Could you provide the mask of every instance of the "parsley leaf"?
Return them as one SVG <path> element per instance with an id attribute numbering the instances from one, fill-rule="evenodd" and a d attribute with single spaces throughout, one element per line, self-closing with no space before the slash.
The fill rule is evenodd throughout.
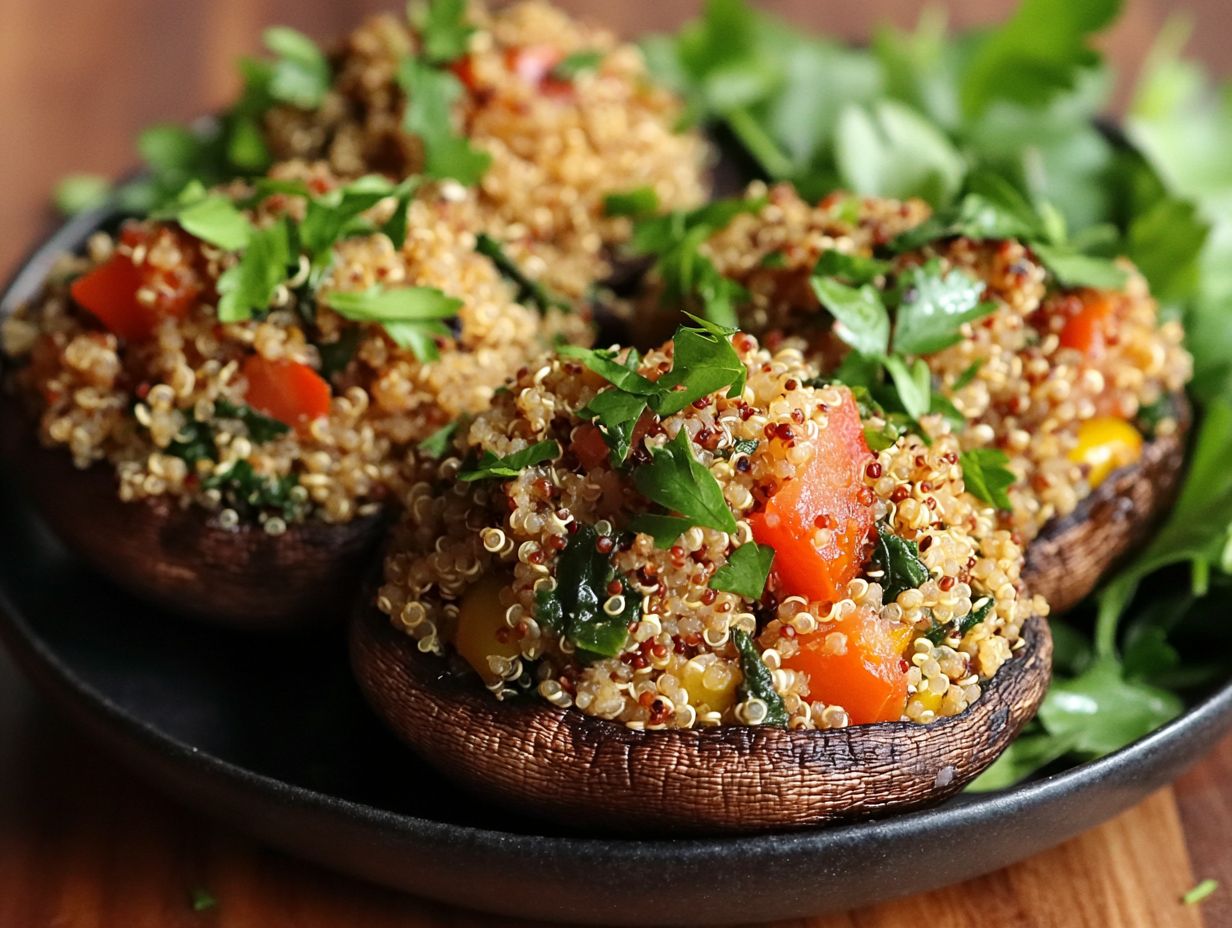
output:
<path id="1" fill-rule="evenodd" d="M 64 216 L 72 216 L 105 205 L 112 195 L 112 186 L 109 180 L 99 175 L 78 173 L 64 176 L 56 184 L 53 195 L 53 201 L 57 210 Z"/>
<path id="2" fill-rule="evenodd" d="M 912 267 L 906 271 L 900 284 L 901 298 L 895 315 L 894 350 L 911 355 L 929 355 L 961 341 L 960 325 L 988 315 L 996 308 L 994 303 L 981 301 L 986 285 L 957 268 L 942 274 L 939 262 L 934 259 L 925 265 Z"/>
<path id="3" fill-rule="evenodd" d="M 585 406 L 578 410 L 579 417 L 593 420 L 599 427 L 611 451 L 614 464 L 618 466 L 624 462 L 631 449 L 632 438 L 638 421 L 647 408 L 647 402 L 645 397 L 616 388 L 601 391 Z"/>
<path id="4" fill-rule="evenodd" d="M 858 352 L 871 356 L 884 355 L 888 349 L 890 334 L 890 321 L 888 312 L 877 289 L 868 283 L 857 288 L 842 284 L 832 279 L 814 274 L 810 279 L 810 284 L 820 303 L 836 319 L 835 334 Z"/>
<path id="5" fill-rule="evenodd" d="M 729 340 L 735 331 L 692 316 L 698 327 L 681 326 L 673 337 L 673 368 L 656 382 L 658 393 L 651 400 L 651 405 L 661 417 L 676 413 L 702 397 L 726 388 L 728 397 L 737 397 L 743 392 L 747 377 L 747 369 Z"/>
<path id="6" fill-rule="evenodd" d="M 762 724 L 784 728 L 789 720 L 782 697 L 775 689 L 771 672 L 762 660 L 756 645 L 748 634 L 736 628 L 732 632 L 732 639 L 739 655 L 742 672 L 744 679 L 740 687 L 746 698 L 757 698 L 766 704 L 767 712 Z"/>
<path id="7" fill-rule="evenodd" d="M 475 186 L 492 162 L 489 154 L 475 148 L 454 130 L 452 108 L 463 92 L 462 84 L 451 72 L 437 68 L 423 59 L 409 56 L 404 58 L 398 72 L 398 82 L 407 99 L 403 123 L 405 131 L 420 138 L 424 147 L 424 173 L 433 178 L 452 178 L 467 186 Z"/>
<path id="8" fill-rule="evenodd" d="M 883 361 L 886 370 L 889 374 L 905 411 L 913 419 L 918 419 L 931 410 L 931 375 L 927 364 L 921 359 L 917 359 L 910 365 L 902 358 L 896 355 L 889 355 Z"/>
<path id="9" fill-rule="evenodd" d="M 1011 510 L 1012 504 L 1007 491 L 1016 481 L 1014 473 L 1008 469 L 1009 458 L 1003 450 L 990 448 L 979 448 L 960 452 L 960 463 L 967 491 L 981 500 L 1003 510 Z"/>
<path id="10" fill-rule="evenodd" d="M 562 633 L 583 652 L 596 657 L 614 657 L 622 652 L 628 639 L 628 627 L 639 618 L 642 598 L 629 588 L 612 563 L 610 552 L 605 554 L 598 547 L 599 535 L 591 525 L 579 525 L 556 560 L 555 589 L 537 594 L 536 620 L 548 628 Z M 621 583 L 624 608 L 615 615 L 608 614 L 603 607 L 610 597 L 608 589 L 613 581 Z"/>
<path id="11" fill-rule="evenodd" d="M 1034 243 L 1031 248 L 1052 274 L 1064 285 L 1070 287 L 1088 287 L 1100 289 L 1116 290 L 1124 287 L 1128 279 L 1128 272 L 1106 259 L 1091 256 L 1041 243 Z"/>
<path id="12" fill-rule="evenodd" d="M 603 200 L 604 215 L 611 217 L 622 216 L 641 219 L 654 215 L 659 209 L 659 198 L 654 188 L 646 186 L 623 192 L 606 194 Z"/>
<path id="13" fill-rule="evenodd" d="M 214 460 L 218 454 L 212 430 L 209 424 L 190 418 L 164 450 L 165 453 L 181 459 L 191 466 L 202 460 Z"/>
<path id="14" fill-rule="evenodd" d="M 462 423 L 462 419 L 457 419 L 438 429 L 421 441 L 418 445 L 418 450 L 429 457 L 436 458 L 443 458 L 452 445 L 454 437 Z"/>
<path id="15" fill-rule="evenodd" d="M 516 300 L 521 303 L 534 305 L 542 314 L 554 308 L 567 312 L 571 311 L 571 307 L 567 301 L 551 292 L 549 288 L 541 282 L 530 278 L 505 251 L 500 242 L 485 233 L 477 235 L 476 250 L 491 260 L 501 275 L 516 286 Z"/>
<path id="16" fill-rule="evenodd" d="M 651 461 L 633 471 L 634 484 L 643 495 L 667 509 L 691 520 L 695 524 L 730 533 L 737 531 L 737 523 L 725 499 L 719 483 L 706 467 L 697 462 L 691 450 L 692 443 L 686 430 L 681 428 L 674 439 L 661 448 L 655 450 Z"/>
<path id="17" fill-rule="evenodd" d="M 579 360 L 589 369 L 602 377 L 625 393 L 649 397 L 662 391 L 659 385 L 640 375 L 636 370 L 639 358 L 635 350 L 630 350 L 625 364 L 616 360 L 617 351 L 610 349 L 591 349 L 573 345 L 565 344 L 558 347 L 557 352 L 559 356 Z"/>
<path id="18" fill-rule="evenodd" d="M 773 548 L 748 541 L 732 552 L 726 563 L 715 572 L 708 585 L 711 589 L 733 593 L 754 602 L 761 599 L 775 556 Z"/>
<path id="19" fill-rule="evenodd" d="M 268 85 L 269 92 L 274 98 L 303 110 L 311 110 L 319 107 L 330 87 L 331 73 L 328 61 L 314 42 L 302 33 L 288 27 L 279 26 L 267 29 L 263 37 L 266 47 L 277 56 Z"/>
<path id="20" fill-rule="evenodd" d="M 850 255 L 832 249 L 823 251 L 814 268 L 814 277 L 840 277 L 849 285 L 856 286 L 871 283 L 891 270 L 890 262 L 857 255 Z M 782 252 L 774 252 L 779 258 L 783 259 Z M 761 266 L 769 266 L 764 259 Z"/>
<path id="21" fill-rule="evenodd" d="M 550 75 L 557 80 L 572 81 L 584 72 L 592 72 L 598 69 L 604 58 L 604 53 L 597 51 L 579 51 L 567 56 L 554 66 Z"/>
<path id="22" fill-rule="evenodd" d="M 466 20 L 467 5 L 466 0 L 430 0 L 417 16 L 424 56 L 434 65 L 448 64 L 466 53 L 469 39 L 474 30 Z"/>
<path id="23" fill-rule="evenodd" d="M 252 224 L 245 214 L 239 210 L 230 198 L 222 194 L 208 193 L 200 182 L 195 180 L 188 183 L 171 205 L 152 214 L 152 218 L 174 220 L 187 232 L 201 240 L 227 251 L 236 251 L 247 247 L 254 230 Z"/>
<path id="24" fill-rule="evenodd" d="M 340 315 L 353 321 L 381 323 L 394 343 L 402 347 L 409 347 L 420 361 L 427 362 L 440 357 L 434 337 L 450 337 L 451 331 L 441 320 L 454 318 L 462 304 L 461 300 L 446 295 L 436 288 L 416 286 L 385 289 L 375 288 L 360 292 L 333 291 L 324 298 L 324 303 Z"/>
<path id="25" fill-rule="evenodd" d="M 631 520 L 629 527 L 631 531 L 649 535 L 654 538 L 656 547 L 662 549 L 670 548 L 679 539 L 681 535 L 692 527 L 693 523 L 688 519 L 672 516 L 649 513 L 644 513 L 636 516 Z"/>
<path id="26" fill-rule="evenodd" d="M 241 514 L 250 516 L 259 512 L 272 510 L 277 511 L 287 520 L 293 520 L 306 509 L 306 504 L 295 499 L 291 492 L 299 483 L 298 477 L 292 473 L 281 477 L 258 475 L 248 460 L 241 459 L 235 462 L 224 470 L 216 471 L 202 482 L 203 488 L 220 490 L 229 505 Z"/>
<path id="27" fill-rule="evenodd" d="M 476 463 L 460 471 L 458 475 L 459 479 L 465 482 L 498 478 L 515 478 L 525 469 L 556 459 L 562 453 L 559 444 L 553 440 L 545 440 L 520 451 L 501 457 L 486 450 Z"/>
<path id="28" fill-rule="evenodd" d="M 267 228 L 254 230 L 238 263 L 224 272 L 218 279 L 217 288 L 219 294 L 218 313 L 220 321 L 226 323 L 243 322 L 267 311 L 275 290 L 287 278 L 291 255 L 288 222 L 284 219 Z"/>

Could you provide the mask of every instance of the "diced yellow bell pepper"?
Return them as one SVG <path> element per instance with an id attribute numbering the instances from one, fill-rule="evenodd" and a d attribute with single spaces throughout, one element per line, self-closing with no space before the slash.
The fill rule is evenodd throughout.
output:
<path id="1" fill-rule="evenodd" d="M 1143 444 L 1142 436 L 1130 423 L 1116 417 L 1096 417 L 1083 422 L 1078 431 L 1077 443 L 1069 455 L 1070 460 L 1085 467 L 1089 484 L 1093 488 L 1099 485 L 1114 471 L 1137 461 L 1141 455 Z"/>
<path id="2" fill-rule="evenodd" d="M 741 678 L 739 672 L 728 663 L 710 655 L 693 658 L 683 667 L 682 682 L 689 695 L 690 704 L 697 708 L 704 705 L 711 711 L 723 712 L 735 703 L 737 688 Z"/>
<path id="3" fill-rule="evenodd" d="M 489 575 L 479 581 L 467 591 L 461 603 L 456 626 L 453 631 L 452 642 L 456 650 L 475 670 L 487 685 L 497 682 L 500 678 L 489 669 L 488 656 L 511 658 L 521 655 L 519 641 L 511 629 L 506 635 L 500 635 L 501 629 L 507 629 L 505 618 L 506 609 L 500 601 L 500 594 L 509 583 L 505 575 Z"/>

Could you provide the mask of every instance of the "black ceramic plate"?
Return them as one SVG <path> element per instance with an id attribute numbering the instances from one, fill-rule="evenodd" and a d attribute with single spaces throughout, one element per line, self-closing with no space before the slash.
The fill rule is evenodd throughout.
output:
<path id="1" fill-rule="evenodd" d="M 279 848 L 348 873 L 443 901 L 503 914 L 596 923 L 712 924 L 818 914 L 955 882 L 1006 865 L 1067 839 L 1123 810 L 1174 777 L 1232 726 L 1232 685 L 1208 698 L 1171 724 L 1117 754 L 1001 793 L 960 797 L 934 809 L 870 822 L 793 833 L 722 839 L 628 840 L 545 827 L 464 794 L 410 756 L 367 712 L 349 675 L 342 630 L 296 639 L 263 639 L 194 626 L 128 597 L 75 562 L 43 528 L 7 472 L 0 481 L 0 633 L 20 663 L 47 697 L 134 770 L 176 796 Z M 49 239 L 22 268 L 0 306 L 5 313 L 37 287 L 55 253 L 77 248 L 104 217 L 80 216 Z M 964 848 L 936 868 L 920 867 L 920 847 Z"/>

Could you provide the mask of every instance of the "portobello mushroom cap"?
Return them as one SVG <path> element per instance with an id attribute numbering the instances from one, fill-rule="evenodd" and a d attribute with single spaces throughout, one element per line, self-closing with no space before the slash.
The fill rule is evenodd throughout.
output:
<path id="1" fill-rule="evenodd" d="M 640 731 L 531 698 L 497 701 L 470 671 L 455 672 L 447 659 L 420 652 L 414 640 L 392 627 L 365 597 L 353 616 L 350 637 L 352 667 L 366 699 L 397 736 L 430 763 L 475 792 L 526 812 L 574 826 L 589 826 L 611 831 L 705 834 L 789 829 L 906 810 L 950 797 L 991 764 L 1035 713 L 1050 679 L 1052 641 L 1046 620 L 1033 616 L 1024 627 L 1025 646 L 986 684 L 982 696 L 962 714 L 925 725 L 898 722 L 809 731 L 729 725 L 705 729 Z"/>
<path id="2" fill-rule="evenodd" d="M 339 524 L 311 521 L 289 525 L 283 535 L 272 535 L 256 524 L 229 530 L 214 523 L 210 512 L 196 506 L 182 507 L 163 497 L 126 502 L 119 498 L 114 470 L 106 462 L 78 470 L 65 450 L 41 446 L 33 423 L 12 397 L 0 399 L 0 451 L 22 481 L 47 525 L 74 554 L 123 589 L 169 610 L 213 624 L 255 630 L 281 630 L 337 622 L 352 601 L 388 522 L 383 512 Z"/>
<path id="3" fill-rule="evenodd" d="M 1053 615 L 1064 613 L 1090 594 L 1099 582 L 1143 541 L 1176 500 L 1183 472 L 1187 434 L 1191 420 L 1191 408 L 1183 392 L 1170 397 L 1178 426 L 1171 434 L 1157 436 L 1145 444 L 1139 461 L 1113 472 L 1067 516 L 1048 523 L 1040 534 L 1027 545 L 1023 579 L 1027 589 L 1046 598 Z"/>

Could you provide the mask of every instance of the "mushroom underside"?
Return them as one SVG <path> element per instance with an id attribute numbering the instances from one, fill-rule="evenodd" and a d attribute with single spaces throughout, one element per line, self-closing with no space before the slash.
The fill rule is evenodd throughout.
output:
<path id="1" fill-rule="evenodd" d="M 395 629 L 365 601 L 352 618 L 350 641 L 353 670 L 368 701 L 395 734 L 431 764 L 475 792 L 528 813 L 566 824 L 616 832 L 708 834 L 791 829 L 898 812 L 939 801 L 953 794 L 990 765 L 1035 713 L 1050 678 L 1052 639 L 1045 619 L 1031 618 L 1024 629 L 1025 645 L 987 685 L 980 699 L 960 715 L 925 725 L 900 722 L 808 731 L 730 725 L 696 730 L 632 731 L 621 724 L 550 706 L 535 698 L 498 702 L 471 673 L 453 671 L 447 659 L 420 652 L 414 639 Z"/>
<path id="2" fill-rule="evenodd" d="M 336 622 L 345 615 L 380 542 L 387 519 L 383 513 L 361 517 L 340 525 L 313 520 L 291 525 L 281 535 L 272 535 L 256 524 L 226 530 L 212 521 L 212 514 L 197 506 L 179 506 L 173 499 L 157 498 L 126 502 L 119 499 L 114 469 L 103 461 L 83 470 L 75 467 L 67 450 L 40 446 L 33 422 L 9 399 L 0 406 L 0 446 L 47 525 L 75 555 L 123 589 L 171 611 L 217 625 L 271 631 Z"/>
<path id="3" fill-rule="evenodd" d="M 1030 592 L 1044 596 L 1054 616 L 1069 610 L 1093 591 L 1102 577 L 1108 574 L 1140 545 L 1175 502 L 1183 475 L 1186 439 L 1191 417 L 1189 403 L 1182 393 L 1170 400 L 1177 413 L 1178 428 L 1170 434 L 1157 436 L 1146 444 L 1138 461 L 1111 474 L 1068 515 L 1048 523 L 1027 548 L 1023 581 Z"/>

